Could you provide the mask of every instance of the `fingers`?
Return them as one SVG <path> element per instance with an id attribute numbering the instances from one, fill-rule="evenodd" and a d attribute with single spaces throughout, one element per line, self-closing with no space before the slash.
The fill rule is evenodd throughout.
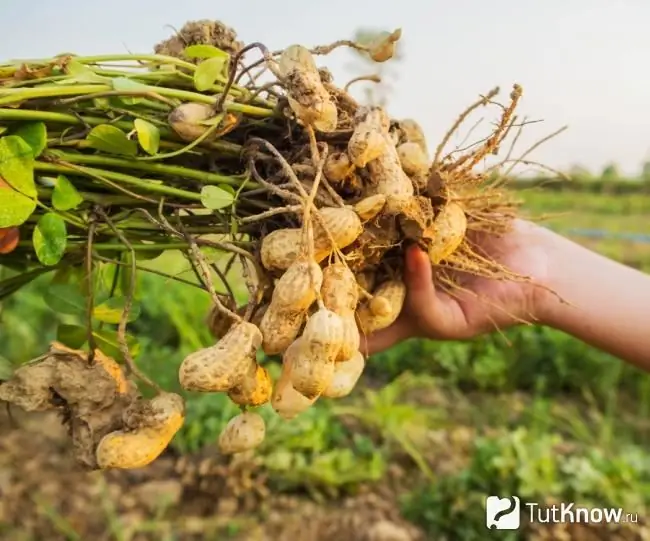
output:
<path id="1" fill-rule="evenodd" d="M 399 342 L 408 338 L 412 335 L 409 323 L 405 317 L 399 317 L 392 325 L 384 329 L 378 331 L 366 337 L 362 336 L 360 349 L 364 355 L 372 355 L 387 349 Z"/>

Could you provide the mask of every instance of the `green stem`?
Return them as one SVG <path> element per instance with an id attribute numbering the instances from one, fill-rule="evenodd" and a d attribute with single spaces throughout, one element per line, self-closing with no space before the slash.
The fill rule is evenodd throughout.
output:
<path id="1" fill-rule="evenodd" d="M 106 205 L 127 206 L 129 205 L 142 206 L 142 201 L 136 200 L 129 196 L 97 193 L 91 192 L 80 192 L 79 193 L 85 201 Z M 38 193 L 39 199 L 50 199 L 53 193 L 53 189 L 43 188 L 39 188 Z"/>
<path id="2" fill-rule="evenodd" d="M 81 167 L 74 168 L 60 164 L 56 164 L 40 162 L 35 162 L 34 167 L 34 171 L 53 173 L 60 173 L 72 175 L 83 175 L 92 178 L 99 178 L 103 177 L 111 181 L 118 183 L 135 186 L 149 192 L 163 194 L 173 197 L 177 197 L 197 201 L 201 200 L 200 194 L 187 191 L 160 184 L 154 183 L 157 181 L 144 180 L 128 175 L 111 171 L 106 171 L 98 169 Z"/>
<path id="3" fill-rule="evenodd" d="M 152 54 L 143 55 L 139 54 L 115 54 L 113 55 L 75 56 L 72 57 L 74 61 L 83 64 L 95 64 L 105 62 L 136 61 L 140 61 L 149 62 L 157 64 L 167 64 L 176 65 L 195 72 L 196 65 L 171 56 Z M 56 58 L 46 58 L 42 59 L 11 60 L 10 64 L 51 64 Z"/>
<path id="4" fill-rule="evenodd" d="M 243 177 L 239 178 L 216 174 L 178 166 L 147 162 L 135 160 L 116 158 L 100 155 L 90 155 L 69 153 L 57 150 L 55 158 L 75 164 L 92 165 L 122 168 L 144 171 L 149 173 L 174 176 L 196 180 L 205 184 L 225 184 L 233 186 L 238 186 L 246 179 Z"/>
<path id="5" fill-rule="evenodd" d="M 91 116 L 83 117 L 62 113 L 22 109 L 6 109 L 0 108 L 0 120 L 19 121 L 40 121 L 76 125 L 81 125 L 86 124 L 90 126 L 102 125 L 107 123 L 106 117 L 95 117 Z M 204 143 L 200 146 L 236 155 L 239 155 L 242 149 L 240 145 L 223 141 L 216 141 L 208 143 Z M 133 122 L 129 121 L 115 121 L 110 124 L 130 132 L 133 128 Z M 172 130 L 168 129 L 160 128 L 161 137 L 174 137 Z"/>
<path id="6" fill-rule="evenodd" d="M 137 244 L 132 246 L 133 250 L 142 252 L 166 250 L 189 250 L 189 244 L 185 243 L 158 243 L 156 244 Z M 119 252 L 130 251 L 127 247 L 120 243 L 113 244 L 109 243 L 93 243 L 93 250 L 102 250 Z M 73 249 L 78 248 L 82 250 L 86 250 L 86 243 L 69 243 L 68 247 Z M 31 241 L 21 241 L 17 244 L 19 248 L 32 248 L 33 246 Z"/>
<path id="7" fill-rule="evenodd" d="M 193 286 L 198 288 L 205 292 L 206 290 L 202 284 L 189 281 L 179 277 L 154 269 L 148 267 L 142 266 L 136 264 L 136 270 L 143 272 L 147 272 L 158 275 L 162 277 L 176 281 L 183 284 Z M 128 263 L 124 263 L 113 259 L 103 257 L 98 255 L 92 256 L 102 262 L 110 263 L 123 266 L 129 265 Z"/>
<path id="8" fill-rule="evenodd" d="M 113 91 L 113 87 L 109 85 L 95 84 L 79 85 L 29 88 L 5 89 L 0 89 L 0 106 L 37 98 L 70 96 L 75 95 L 91 95 L 95 93 L 103 93 Z M 164 97 L 176 98 L 188 102 L 203 103 L 213 105 L 217 102 L 217 98 L 190 91 L 153 86 L 146 86 L 141 89 L 143 94 L 154 92 Z M 238 112 L 250 116 L 264 118 L 274 116 L 275 112 L 271 109 L 236 103 L 226 103 L 223 108 L 228 111 Z"/>
<path id="9" fill-rule="evenodd" d="M 67 223 L 81 229 L 87 229 L 87 225 L 83 221 L 79 220 L 75 217 L 66 212 L 63 212 L 52 209 L 46 205 L 39 201 L 36 201 L 37 206 L 43 209 L 49 213 L 57 214 Z"/>

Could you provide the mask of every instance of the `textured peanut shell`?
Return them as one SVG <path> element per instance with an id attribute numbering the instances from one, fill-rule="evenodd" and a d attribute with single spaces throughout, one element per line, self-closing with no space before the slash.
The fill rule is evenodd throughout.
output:
<path id="1" fill-rule="evenodd" d="M 337 363 L 346 361 L 350 359 L 360 347 L 361 336 L 356 322 L 354 310 L 350 310 L 340 315 L 343 322 L 343 338 L 341 348 L 335 360 Z"/>
<path id="2" fill-rule="evenodd" d="M 262 334 L 258 327 L 251 323 L 242 321 L 236 324 L 213 346 L 202 349 L 187 356 L 181 364 L 179 371 L 179 380 L 182 387 L 188 391 L 209 392 L 227 391 L 237 384 L 244 375 L 249 365 L 249 360 L 254 357 L 263 340 Z"/>
<path id="3" fill-rule="evenodd" d="M 354 311 L 359 301 L 359 291 L 355 276 L 344 263 L 335 263 L 325 268 L 323 272 L 323 285 L 321 289 L 321 296 L 325 307 L 339 315 L 343 323 L 343 332 L 341 346 L 335 360 L 339 362 L 349 359 L 359 348 L 360 338 L 354 315 Z"/>
<path id="4" fill-rule="evenodd" d="M 405 142 L 397 147 L 398 154 L 403 171 L 410 176 L 421 176 L 426 174 L 429 168 L 428 158 L 426 154 L 418 144 L 414 142 Z"/>
<path id="5" fill-rule="evenodd" d="M 159 397 L 154 398 L 151 405 L 158 415 L 154 422 L 149 422 L 150 426 L 128 430 L 115 431 L 108 434 L 101 439 L 96 450 L 96 458 L 99 468 L 104 469 L 112 468 L 123 469 L 131 469 L 144 467 L 157 459 L 169 444 L 184 422 L 184 406 L 181 398 L 171 393 L 165 393 Z"/>
<path id="6" fill-rule="evenodd" d="M 218 440 L 218 446 L 222 454 L 227 455 L 247 451 L 257 447 L 264 441 L 266 429 L 263 418 L 258 414 L 254 412 L 245 412 L 236 416 L 229 421 L 221 433 Z"/>
<path id="7" fill-rule="evenodd" d="M 354 211 L 358 214 L 362 221 L 367 221 L 371 220 L 381 213 L 386 203 L 387 197 L 383 194 L 375 194 L 361 200 L 354 205 Z"/>
<path id="8" fill-rule="evenodd" d="M 393 58 L 396 48 L 396 42 L 401 38 L 401 29 L 398 29 L 392 32 L 386 32 L 380 34 L 370 43 L 368 53 L 370 58 L 376 62 L 384 62 Z"/>
<path id="9" fill-rule="evenodd" d="M 335 184 L 341 183 L 351 176 L 355 169 L 354 164 L 352 164 L 347 153 L 338 151 L 340 152 L 334 152 L 328 155 L 323 170 L 325 177 L 331 182 Z"/>
<path id="10" fill-rule="evenodd" d="M 317 263 L 306 259 L 299 259 L 293 262 L 276 283 L 269 308 L 272 311 L 281 311 L 302 312 L 308 309 L 315 301 L 317 292 L 321 289 L 323 281 L 323 271 Z"/>
<path id="11" fill-rule="evenodd" d="M 219 310 L 217 306 L 213 305 L 211 308 L 207 318 L 207 323 L 211 333 L 215 339 L 222 339 L 232 326 L 234 322 L 233 318 Z M 221 295 L 220 300 L 224 306 L 232 311 L 238 311 L 236 304 L 233 298 L 229 296 Z"/>
<path id="12" fill-rule="evenodd" d="M 274 388 L 271 400 L 271 404 L 274 410 L 284 419 L 292 419 L 313 405 L 317 398 L 309 399 L 294 389 L 291 383 L 291 377 L 292 365 L 300 349 L 302 338 L 298 338 L 284 351 L 282 367 L 280 376 Z"/>
<path id="13" fill-rule="evenodd" d="M 383 212 L 390 215 L 398 214 L 407 206 L 414 195 L 414 187 L 411 180 L 402 168 L 396 148 L 390 145 L 387 145 L 385 152 L 375 160 L 368 164 L 368 169 L 374 185 L 373 190 L 375 194 L 382 194 L 386 196 L 386 202 Z"/>
<path id="14" fill-rule="evenodd" d="M 260 251 L 260 255 L 263 266 L 269 270 L 286 270 L 298 257 L 302 250 L 302 243 L 303 235 L 301 229 L 294 229 L 287 228 L 276 230 L 265 236 L 262 241 Z M 314 257 L 317 262 L 319 262 L 326 258 L 331 252 L 328 242 L 325 248 L 319 250 L 316 246 Z"/>
<path id="15" fill-rule="evenodd" d="M 400 280 L 391 280 L 381 284 L 373 293 L 373 298 L 371 301 L 361 304 L 357 310 L 357 322 L 362 333 L 369 334 L 390 326 L 398 317 L 402 309 L 406 295 L 406 285 Z"/>
<path id="16" fill-rule="evenodd" d="M 365 360 L 363 354 L 358 351 L 352 355 L 350 359 L 336 364 L 334 369 L 334 373 L 329 385 L 323 392 L 321 396 L 329 398 L 339 398 L 347 396 L 354 388 L 363 372 L 365 365 Z"/>
<path id="17" fill-rule="evenodd" d="M 296 339 L 305 320 L 305 312 L 282 312 L 269 309 L 264 314 L 260 323 L 260 330 L 263 336 L 262 349 L 268 355 L 276 355 L 281 353 Z"/>
<path id="18" fill-rule="evenodd" d="M 388 134 L 389 124 L 389 120 L 384 110 L 378 107 L 364 107 L 359 109 L 355 117 L 355 127 L 353 133 L 348 142 L 348 154 L 353 164 L 357 167 L 362 168 L 385 153 L 387 145 L 393 146 L 385 136 Z"/>
<path id="19" fill-rule="evenodd" d="M 283 76 L 289 104 L 300 123 L 314 127 L 317 131 L 328 132 L 336 129 L 338 118 L 337 109 L 329 94 L 323 85 L 312 55 L 305 47 L 298 45 L 293 45 L 284 50 L 279 60 L 279 66 Z"/>
<path id="20" fill-rule="evenodd" d="M 350 310 L 354 310 L 358 303 L 359 297 L 357 283 L 354 273 L 343 263 L 335 263 L 326 267 L 323 271 L 322 285 L 320 290 L 322 299 L 326 308 L 340 315 Z"/>
<path id="21" fill-rule="evenodd" d="M 363 232 L 363 226 L 360 218 L 352 208 L 342 207 L 327 207 L 319 210 L 320 215 L 322 219 L 322 226 L 319 220 L 314 220 L 314 239 L 315 249 L 319 252 L 327 250 L 328 255 L 333 249 L 330 238 L 327 233 L 328 231 L 339 250 L 351 245 Z"/>
<path id="22" fill-rule="evenodd" d="M 165 427 L 170 424 L 170 419 L 184 418 L 185 412 L 185 406 L 183 398 L 176 393 L 163 392 L 150 399 L 140 399 L 133 402 L 123 413 L 123 421 L 125 428 L 135 430 L 142 428 L 151 428 L 160 429 Z"/>
<path id="23" fill-rule="evenodd" d="M 445 260 L 455 252 L 462 242 L 465 237 L 467 229 L 467 217 L 462 207 L 456 203 L 451 202 L 444 206 L 436 217 L 433 224 L 435 235 L 428 248 L 429 259 L 435 264 Z"/>
<path id="24" fill-rule="evenodd" d="M 195 103 L 185 103 L 175 108 L 168 116 L 168 123 L 180 138 L 189 142 L 193 141 L 204 134 L 210 127 L 198 123 L 205 121 L 215 116 L 215 112 L 212 106 L 207 104 Z M 216 138 L 216 132 L 207 137 L 207 141 Z"/>
<path id="25" fill-rule="evenodd" d="M 335 313 L 326 309 L 320 309 L 314 315 L 310 317 L 303 331 L 300 349 L 292 365 L 291 382 L 294 389 L 309 399 L 315 398 L 324 390 L 333 374 L 334 362 L 342 346 L 344 330 L 343 320 Z"/>
<path id="26" fill-rule="evenodd" d="M 334 240 L 337 248 L 342 249 L 353 243 L 363 233 L 363 226 L 357 213 L 351 208 L 339 208 L 327 207 L 319 210 L 322 222 L 316 218 L 313 222 L 314 254 L 314 260 L 319 263 L 334 251 L 330 237 Z M 301 229 L 286 229 L 274 230 L 261 241 L 260 255 L 264 268 L 271 270 L 286 270 L 303 252 L 302 248 L 303 234 Z"/>
<path id="27" fill-rule="evenodd" d="M 250 368 L 239 384 L 228 392 L 229 398 L 236 404 L 244 406 L 259 406 L 264 404 L 269 401 L 272 393 L 272 382 L 268 371 L 265 367 L 258 365 L 256 361 L 251 359 Z"/>

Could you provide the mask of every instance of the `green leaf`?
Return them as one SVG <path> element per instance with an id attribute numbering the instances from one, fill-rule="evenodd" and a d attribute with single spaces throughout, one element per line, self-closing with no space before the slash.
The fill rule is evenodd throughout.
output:
<path id="1" fill-rule="evenodd" d="M 122 317 L 126 302 L 126 297 L 112 297 L 94 308 L 93 313 L 93 317 L 99 321 L 111 324 L 119 324 Z M 140 304 L 134 301 L 129 314 L 128 322 L 136 321 L 140 314 Z"/>
<path id="2" fill-rule="evenodd" d="M 197 58 L 201 59 L 218 57 L 222 58 L 229 59 L 229 54 L 226 52 L 212 45 L 199 44 L 189 46 L 184 49 L 183 55 L 188 58 Z"/>
<path id="3" fill-rule="evenodd" d="M 140 92 L 146 92 L 150 89 L 144 84 L 126 77 L 119 77 L 112 79 L 113 90 L 126 92 L 126 93 L 135 91 Z M 130 105 L 134 105 L 143 101 L 144 101 L 144 96 L 137 96 L 121 95 L 118 99 L 125 104 Z"/>
<path id="4" fill-rule="evenodd" d="M 16 135 L 9 135 L 0 139 L 0 176 L 10 185 L 16 190 L 29 197 L 37 197 L 37 192 L 34 180 L 34 159 L 32 147 L 20 137 Z"/>
<path id="5" fill-rule="evenodd" d="M 69 75 L 73 77 L 75 81 L 82 83 L 105 83 L 109 81 L 109 79 L 98 75 L 89 67 L 75 60 L 70 60 L 66 65 L 66 70 Z"/>
<path id="6" fill-rule="evenodd" d="M 57 340 L 66 346 L 73 349 L 80 349 L 88 339 L 88 332 L 86 328 L 81 326 L 73 325 L 60 324 L 57 329 Z"/>
<path id="7" fill-rule="evenodd" d="M 201 199 L 202 203 L 206 208 L 214 210 L 221 209 L 231 206 L 234 200 L 234 195 L 228 191 L 216 186 L 210 185 L 202 187 L 201 193 Z"/>
<path id="8" fill-rule="evenodd" d="M 197 67 L 194 74 L 194 84 L 196 89 L 200 92 L 208 90 L 212 87 L 217 79 L 218 78 L 224 75 L 225 69 L 228 64 L 228 59 L 223 57 L 213 57 L 201 62 Z"/>
<path id="9" fill-rule="evenodd" d="M 34 158 L 39 157 L 47 145 L 47 130 L 44 122 L 29 122 L 18 127 L 13 133 L 13 135 L 18 136 L 24 140 L 32 149 Z"/>
<path id="10" fill-rule="evenodd" d="M 0 135 L 7 131 L 8 129 L 8 127 L 6 126 L 0 126 Z"/>
<path id="11" fill-rule="evenodd" d="M 63 175 L 59 175 L 56 180 L 52 196 L 52 205 L 56 210 L 65 211 L 77 208 L 84 200 L 72 183 Z"/>
<path id="12" fill-rule="evenodd" d="M 72 315 L 81 316 L 86 313 L 86 300 L 80 288 L 80 284 L 70 284 L 57 283 L 49 285 L 43 297 L 46 304 L 54 311 L 62 315 Z"/>
<path id="13" fill-rule="evenodd" d="M 67 244 L 67 230 L 65 221 L 58 215 L 54 213 L 47 213 L 40 217 L 34 230 L 33 237 L 33 243 L 37 257 L 42 264 L 48 266 L 56 265 L 64 255 Z"/>
<path id="14" fill-rule="evenodd" d="M 97 347 L 106 355 L 107 355 L 119 362 L 124 362 L 124 359 L 120 351 L 117 331 L 103 329 L 99 330 L 93 331 L 93 335 L 95 339 Z M 126 334 L 126 339 L 129 350 L 133 358 L 136 358 L 140 351 L 140 346 L 138 340 L 132 335 Z"/>
<path id="15" fill-rule="evenodd" d="M 138 118 L 134 120 L 134 125 L 140 145 L 149 155 L 154 155 L 158 152 L 160 141 L 160 131 L 155 125 L 143 119 Z"/>
<path id="16" fill-rule="evenodd" d="M 121 130 L 115 126 L 105 124 L 97 126 L 91 130 L 87 137 L 87 140 L 92 148 L 109 153 L 133 157 L 137 155 L 137 142 L 128 139 L 127 135 Z"/>
<path id="17" fill-rule="evenodd" d="M 25 196 L 9 188 L 0 189 L 0 228 L 6 228 L 21 225 L 29 218 L 36 208 L 36 204 L 35 200 Z"/>
<path id="18" fill-rule="evenodd" d="M 119 91 L 124 91 L 128 92 L 132 91 L 147 92 L 148 90 L 148 86 L 138 81 L 136 81 L 127 77 L 117 77 L 112 79 L 112 85 L 114 90 Z"/>

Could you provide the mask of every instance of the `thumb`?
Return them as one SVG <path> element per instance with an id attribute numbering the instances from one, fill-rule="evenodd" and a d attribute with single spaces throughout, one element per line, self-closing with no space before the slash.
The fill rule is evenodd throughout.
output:
<path id="1" fill-rule="evenodd" d="M 417 314 L 423 314 L 431 310 L 435 305 L 435 288 L 433 282 L 433 277 L 431 263 L 427 254 L 422 249 L 417 246 L 412 246 L 407 249 L 405 259 L 405 284 L 407 288 L 408 303 L 412 310 Z"/>

